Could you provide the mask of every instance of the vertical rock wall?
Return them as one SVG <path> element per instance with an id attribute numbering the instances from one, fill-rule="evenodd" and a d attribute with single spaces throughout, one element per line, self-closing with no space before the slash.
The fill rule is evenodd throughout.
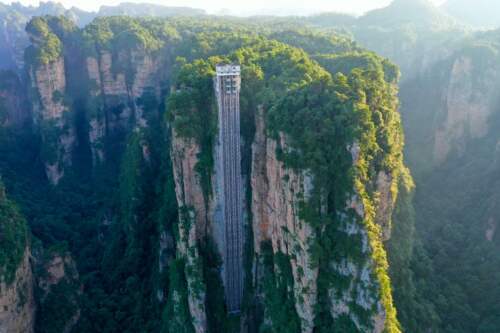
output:
<path id="1" fill-rule="evenodd" d="M 66 82 L 64 59 L 61 57 L 50 63 L 32 66 L 31 74 L 31 80 L 34 90 L 38 95 L 38 103 L 34 103 L 34 110 L 35 122 L 39 125 L 45 152 L 44 157 L 47 177 L 52 184 L 57 185 L 64 174 L 64 169 L 71 165 L 72 159 L 71 153 L 76 139 L 74 126 L 72 122 L 71 115 L 69 107 L 65 104 Z"/>
<path id="2" fill-rule="evenodd" d="M 108 51 L 100 51 L 97 57 L 87 57 L 85 61 L 90 85 L 90 92 L 91 103 L 89 139 L 93 156 L 94 164 L 104 160 L 103 139 L 106 133 L 126 132 L 134 128 L 144 128 L 148 126 L 147 121 L 148 117 L 145 112 L 143 103 L 147 102 L 143 98 L 155 98 L 159 103 L 162 91 L 161 85 L 167 74 L 166 70 L 162 64 L 162 58 L 141 51 L 121 52 L 115 57 Z"/>
<path id="3" fill-rule="evenodd" d="M 301 201 L 306 200 L 311 189 L 311 177 L 306 172 L 299 174 L 284 167 L 283 162 L 279 161 L 276 156 L 277 142 L 266 137 L 264 120 L 261 113 L 256 119 L 256 132 L 253 147 L 251 187 L 252 185 L 252 206 L 254 241 L 254 246 L 257 256 L 261 253 L 261 243 L 265 241 L 271 241 L 274 254 L 280 252 L 290 257 L 294 283 L 295 307 L 301 320 L 302 332 L 309 333 L 313 331 L 314 325 L 314 307 L 317 301 L 317 286 L 318 268 L 313 268 L 312 261 L 309 250 L 309 240 L 316 237 L 315 232 L 308 224 L 299 218 L 299 206 Z M 286 145 L 286 140 L 282 136 L 280 145 Z"/>
<path id="4" fill-rule="evenodd" d="M 188 297 L 189 309 L 196 333 L 204 333 L 207 329 L 207 322 L 205 306 L 205 295 L 204 284 L 202 280 L 201 264 L 201 260 L 198 248 L 198 240 L 205 235 L 207 226 L 207 216 L 205 201 L 202 188 L 199 177 L 195 170 L 195 167 L 198 161 L 199 147 L 194 141 L 178 137 L 174 132 L 172 136 L 172 152 L 171 152 L 177 201 L 179 206 L 179 236 L 177 240 L 177 256 L 185 259 L 186 263 L 185 274 L 188 286 Z"/>
<path id="5" fill-rule="evenodd" d="M 63 114 L 67 109 L 64 104 L 62 98 L 56 97 L 55 94 L 64 94 L 66 87 L 66 79 L 65 74 L 64 59 L 60 56 L 56 61 L 39 65 L 33 68 L 32 79 L 40 99 L 40 103 L 38 111 L 39 120 L 54 119 L 62 118 Z"/>
<path id="6" fill-rule="evenodd" d="M 102 94 L 103 88 L 102 89 L 101 73 L 98 60 L 93 57 L 86 57 L 86 65 L 89 82 L 90 107 L 89 118 L 89 140 L 93 163 L 95 165 L 104 161 L 104 151 L 103 142 L 106 132 L 106 119 Z"/>
<path id="7" fill-rule="evenodd" d="M 4 126 L 14 128 L 20 128 L 30 120 L 30 110 L 23 86 L 18 76 L 12 72 L 8 72 L 0 71 L 0 127 Z"/>
<path id="8" fill-rule="evenodd" d="M 89 140 L 94 166 L 105 160 L 104 138 L 107 134 L 120 133 L 124 135 L 135 128 L 145 128 L 149 117 L 145 112 L 145 105 L 153 101 L 159 103 L 162 91 L 161 85 L 167 74 L 163 67 L 161 57 L 151 55 L 142 51 L 120 52 L 115 59 L 109 51 L 101 51 L 97 57 L 88 57 L 83 61 L 87 71 L 89 86 L 88 109 L 87 113 L 89 124 Z M 65 168 L 71 166 L 72 158 L 72 150 L 76 144 L 75 115 L 66 98 L 66 80 L 82 79 L 82 90 L 85 86 L 82 78 L 67 77 L 65 69 L 65 60 L 60 56 L 57 60 L 44 64 L 33 65 L 30 72 L 32 87 L 38 101 L 33 105 L 35 122 L 39 126 L 44 143 L 46 174 L 51 183 L 57 185 L 64 175 Z"/>
<path id="9" fill-rule="evenodd" d="M 293 288 L 295 299 L 295 309 L 301 321 L 301 332 L 307 333 L 314 332 L 316 307 L 318 300 L 318 280 L 321 273 L 311 255 L 314 241 L 320 237 L 310 224 L 300 217 L 300 206 L 309 199 L 313 186 L 313 178 L 307 170 L 300 172 L 286 168 L 284 163 L 277 158 L 277 148 L 287 149 L 287 141 L 285 136 L 281 135 L 278 142 L 266 136 L 266 125 L 261 112 L 256 119 L 256 129 L 255 140 L 252 147 L 252 177 L 251 175 L 254 247 L 257 259 L 261 253 L 261 244 L 267 241 L 272 243 L 272 252 L 285 254 L 289 259 L 293 276 Z M 394 202 L 393 188 L 394 184 L 392 175 L 381 171 L 373 181 L 376 189 L 377 206 L 367 209 L 359 193 L 353 188 L 353 194 L 346 203 L 346 212 L 352 210 L 355 215 L 339 212 L 341 221 L 337 231 L 355 247 L 359 241 L 363 260 L 357 261 L 346 257 L 330 263 L 331 269 L 346 282 L 346 286 L 334 285 L 328 291 L 331 316 L 337 319 L 342 316 L 347 316 L 360 331 L 378 333 L 385 329 L 386 313 L 379 293 L 380 283 L 375 273 L 376 267 L 375 263 L 371 258 L 373 250 L 364 220 L 371 216 L 380 229 L 380 240 L 390 238 L 390 223 Z M 354 166 L 358 162 L 359 146 L 354 144 L 350 147 Z M 369 314 L 368 324 L 362 321 L 358 309 Z"/>
<path id="10" fill-rule="evenodd" d="M 348 281 L 346 287 L 333 286 L 328 290 L 328 294 L 331 301 L 331 308 L 330 310 L 332 317 L 337 319 L 343 316 L 347 316 L 356 326 L 361 331 L 365 332 L 380 333 L 384 331 L 386 318 L 385 310 L 382 303 L 379 292 L 379 283 L 375 274 L 375 264 L 371 257 L 372 250 L 366 227 L 361 221 L 366 218 L 367 212 L 360 194 L 356 193 L 347 201 L 346 206 L 354 211 L 356 215 L 355 219 L 344 215 L 342 227 L 338 230 L 352 240 L 353 244 L 361 239 L 361 252 L 363 257 L 368 259 L 362 261 L 358 261 L 348 257 L 342 258 L 338 261 L 332 261 L 331 266 L 336 273 L 344 279 Z M 367 326 L 361 320 L 354 308 L 359 308 L 371 314 L 368 322 L 372 326 Z"/>
<path id="11" fill-rule="evenodd" d="M 462 56 L 454 60 L 453 65 L 449 74 L 450 78 L 447 88 L 443 90 L 444 109 L 441 118 L 437 120 L 439 126 L 435 132 L 434 159 L 438 164 L 444 162 L 451 151 L 463 153 L 468 139 L 475 139 L 484 137 L 488 133 L 489 127 L 488 122 L 491 115 L 494 111 L 494 107 L 496 102 L 493 98 L 497 89 L 500 76 L 497 68 L 490 68 L 485 72 L 477 68 L 483 65 L 466 56 Z"/>
<path id="12" fill-rule="evenodd" d="M 14 281 L 8 285 L 2 281 L 0 284 L 0 333 L 32 333 L 34 330 L 35 306 L 33 287 L 34 286 L 32 270 L 30 259 L 31 255 L 29 249 L 26 249 L 24 257 L 16 272 Z"/>

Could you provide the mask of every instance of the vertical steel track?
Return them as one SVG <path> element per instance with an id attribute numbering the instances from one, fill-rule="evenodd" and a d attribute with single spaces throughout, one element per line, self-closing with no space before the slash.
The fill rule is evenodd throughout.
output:
<path id="1" fill-rule="evenodd" d="M 219 143 L 220 147 L 218 156 L 219 168 L 222 172 L 220 193 L 221 199 L 225 249 L 223 249 L 225 295 L 229 313 L 240 313 L 243 290 L 243 191 L 241 168 L 240 125 L 240 106 L 239 99 L 241 80 L 239 66 L 231 65 L 219 65 L 216 69 L 216 77 L 214 82 L 218 105 Z"/>

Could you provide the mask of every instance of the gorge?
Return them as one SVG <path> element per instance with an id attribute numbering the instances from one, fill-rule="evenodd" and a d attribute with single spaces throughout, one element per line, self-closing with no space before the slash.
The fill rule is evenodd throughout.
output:
<path id="1" fill-rule="evenodd" d="M 34 17 L 27 27 L 32 43 L 26 55 L 30 86 L 28 99 L 32 100 L 33 135 L 39 137 L 40 160 L 51 192 L 66 191 L 79 179 L 87 179 L 95 195 L 102 195 L 97 184 L 120 168 L 120 178 L 107 178 L 104 192 L 119 189 L 117 201 L 101 197 L 87 209 L 76 208 L 90 219 L 89 237 L 96 237 L 93 249 L 83 246 L 83 251 L 102 251 L 102 264 L 112 273 L 97 277 L 98 267 L 81 266 L 88 258 L 77 256 L 78 268 L 83 284 L 83 299 L 97 290 L 87 290 L 101 284 L 107 299 L 113 299 L 113 292 L 144 290 L 136 296 L 153 306 L 164 307 L 165 330 L 203 332 L 257 325 L 266 330 L 311 332 L 315 329 L 329 330 L 329 321 L 340 320 L 339 332 L 349 327 L 378 332 L 399 330 L 391 297 L 383 239 L 389 238 L 390 215 L 405 168 L 402 163 L 402 139 L 396 107 L 396 70 L 387 62 L 371 54 L 368 66 L 344 69 L 344 74 L 329 73 L 299 49 L 243 31 L 236 34 L 219 32 L 217 26 L 180 19 L 172 21 L 131 19 L 118 17 L 100 18 L 81 30 L 62 17 Z M 214 216 L 217 205 L 217 151 L 227 149 L 224 144 L 217 148 L 217 106 L 212 84 L 216 62 L 237 62 L 241 67 L 241 146 L 232 144 L 241 154 L 242 185 L 241 203 L 245 208 L 245 227 L 234 246 L 225 238 L 228 247 L 240 246 L 240 268 L 225 276 L 246 275 L 241 317 L 225 319 L 232 306 L 224 307 L 222 263 L 230 258 L 219 246 Z M 85 305 L 66 297 L 75 310 L 57 321 L 76 330 L 104 330 Z M 73 236 L 44 241 L 57 247 L 62 240 L 74 251 L 80 236 L 78 230 Z M 142 326 L 139 312 L 137 322 L 116 321 L 126 331 Z M 333 253 L 323 249 L 334 239 L 345 239 Z M 146 276 L 166 276 L 156 282 L 169 285 L 145 285 Z M 117 298 L 116 312 L 128 311 L 130 305 Z M 194 29 L 207 30 L 192 37 L 186 22 Z M 378 114 L 385 122 L 375 125 L 371 113 Z M 145 253 L 148 262 L 160 261 L 160 266 L 144 264 Z M 238 116 L 234 128 L 232 133 L 240 133 Z M 223 160 L 239 167 L 239 159 Z M 208 42 L 214 49 L 198 48 Z M 121 260 L 112 253 L 125 253 Z M 145 265 L 150 270 L 137 275 Z M 333 52 L 338 43 L 331 39 Z M 43 228 L 38 235 L 44 242 Z M 345 282 L 338 286 L 333 279 Z M 306 126 L 295 127 L 306 120 Z M 81 200 L 69 205 L 82 205 Z M 192 48 L 203 54 L 193 54 Z"/>
<path id="2" fill-rule="evenodd" d="M 498 246 L 497 200 L 498 144 L 498 31 L 471 32 L 423 0 L 397 0 L 391 5 L 358 18 L 329 14 L 299 18 L 257 17 L 249 19 L 208 15 L 187 8 L 157 9 L 158 15 L 135 14 L 157 8 L 138 5 L 103 8 L 109 13 L 85 14 L 50 6 L 53 15 L 38 15 L 34 7 L 23 17 L 20 5 L 5 6 L 2 23 L 17 17 L 26 25 L 25 33 L 13 26 L 1 37 L 11 42 L 0 75 L 0 332 L 98 332 L 225 333 L 465 332 L 492 333 L 499 329 Z"/>

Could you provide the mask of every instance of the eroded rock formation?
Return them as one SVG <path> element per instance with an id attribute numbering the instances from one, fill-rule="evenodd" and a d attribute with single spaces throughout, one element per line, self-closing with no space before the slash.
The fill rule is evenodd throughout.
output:
<path id="1" fill-rule="evenodd" d="M 172 153 L 171 151 L 177 201 L 179 206 L 179 217 L 178 230 L 179 236 L 177 240 L 177 256 L 185 260 L 185 269 L 184 273 L 186 277 L 189 309 L 193 325 L 196 333 L 202 333 L 207 331 L 207 322 L 205 304 L 205 292 L 202 278 L 200 256 L 198 249 L 198 241 L 205 233 L 207 226 L 207 216 L 205 200 L 199 176 L 195 170 L 200 149 L 196 143 L 192 140 L 182 138 L 173 133 Z"/>
<path id="2" fill-rule="evenodd" d="M 482 66 L 467 56 L 460 56 L 454 62 L 450 73 L 450 77 L 448 87 L 444 91 L 445 110 L 442 111 L 444 119 L 435 134 L 434 156 L 437 163 L 442 163 L 447 157 L 450 151 L 454 150 L 460 154 L 464 152 L 467 140 L 481 138 L 488 134 L 489 129 L 488 124 L 489 118 L 494 111 L 495 102 L 494 98 L 498 80 L 500 76 L 497 70 L 482 71 L 476 67 Z"/>
<path id="3" fill-rule="evenodd" d="M 65 101 L 66 85 L 65 63 L 63 58 L 59 57 L 57 60 L 44 64 L 33 65 L 30 72 L 33 91 L 38 95 L 38 101 L 33 105 L 34 119 L 36 124 L 40 127 L 40 131 L 44 145 L 44 158 L 47 177 L 52 184 L 57 185 L 63 176 L 66 168 L 72 164 L 72 150 L 76 139 L 74 126 L 71 121 L 70 109 Z"/>
<path id="4" fill-rule="evenodd" d="M 0 333 L 31 333 L 34 331 L 35 315 L 34 284 L 31 262 L 31 253 L 26 247 L 24 256 L 20 264 L 15 273 L 15 277 L 13 282 L 8 284 L 3 281 L 0 282 Z"/>
<path id="5" fill-rule="evenodd" d="M 257 257 L 260 255 L 262 242 L 271 241 L 273 253 L 280 252 L 290 257 L 294 283 L 295 307 L 301 320 L 302 332 L 309 333 L 313 331 L 314 325 L 314 309 L 317 299 L 317 286 L 318 268 L 314 267 L 310 253 L 310 240 L 316 237 L 314 229 L 299 217 L 300 203 L 307 199 L 312 186 L 311 177 L 306 171 L 300 174 L 292 170 L 285 168 L 283 162 L 279 161 L 276 155 L 278 143 L 266 137 L 264 120 L 262 114 L 256 118 L 256 132 L 253 146 L 252 171 L 251 183 L 252 187 L 252 206 L 254 245 Z M 280 146 L 286 145 L 286 139 L 282 135 Z"/>

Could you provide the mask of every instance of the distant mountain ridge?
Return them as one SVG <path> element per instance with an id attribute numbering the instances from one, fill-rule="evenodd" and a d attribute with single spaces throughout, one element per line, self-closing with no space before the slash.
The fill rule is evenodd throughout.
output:
<path id="1" fill-rule="evenodd" d="M 316 28 L 334 29 L 340 33 L 350 35 L 361 45 L 382 55 L 397 63 L 403 74 L 403 80 L 423 72 L 431 64 L 446 56 L 469 28 L 443 11 L 428 0 L 395 0 L 387 6 L 370 11 L 360 17 L 351 16 L 337 13 L 326 13 L 305 18 L 306 23 Z"/>
<path id="2" fill-rule="evenodd" d="M 135 3 L 125 2 L 112 6 L 101 6 L 97 14 L 99 16 L 123 15 L 132 16 L 145 16 L 160 17 L 183 16 L 190 16 L 207 15 L 205 10 L 188 7 L 181 7 L 167 6 L 145 3 Z"/>
<path id="3" fill-rule="evenodd" d="M 333 12 L 327 12 L 315 15 L 305 18 L 305 21 L 317 27 L 345 27 L 368 28 L 375 27 L 387 30 L 406 28 L 422 30 L 430 30 L 439 31 L 456 29 L 466 27 L 460 21 L 450 15 L 441 8 L 436 6 L 428 0 L 394 0 L 387 6 L 369 11 L 363 15 L 358 17 L 349 14 Z"/>
<path id="4" fill-rule="evenodd" d="M 394 0 L 389 6 L 371 11 L 359 18 L 359 22 L 365 25 L 372 25 L 388 27 L 394 27 L 406 24 L 410 24 L 420 28 L 441 30 L 460 25 L 456 20 L 434 5 L 428 0 Z"/>

